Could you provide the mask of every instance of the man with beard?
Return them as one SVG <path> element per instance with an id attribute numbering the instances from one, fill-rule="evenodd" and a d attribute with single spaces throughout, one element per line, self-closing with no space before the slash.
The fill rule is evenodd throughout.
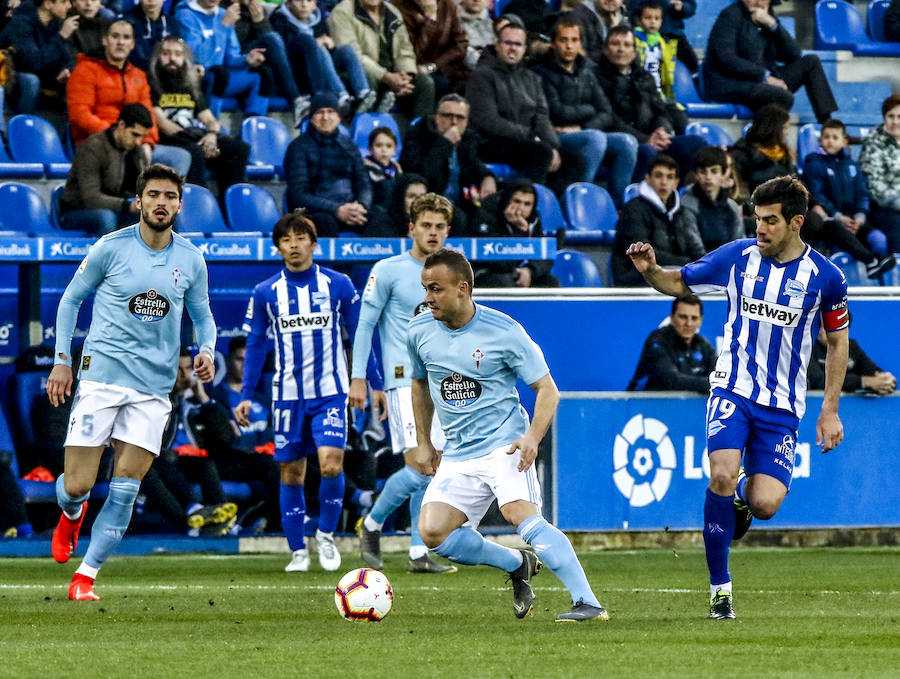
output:
<path id="1" fill-rule="evenodd" d="M 222 133 L 222 127 L 213 114 L 201 92 L 200 84 L 190 51 L 182 39 L 170 35 L 158 43 L 151 57 L 148 74 L 154 111 L 159 126 L 161 143 L 186 149 L 191 155 L 191 166 L 185 181 L 204 186 L 207 168 L 214 174 L 218 186 L 220 202 L 224 202 L 224 194 L 228 187 L 245 179 L 245 169 L 250 152 L 250 146 L 239 139 Z"/>
<path id="2" fill-rule="evenodd" d="M 135 198 L 137 177 L 147 164 L 146 155 L 142 152 L 141 143 L 154 123 L 150 112 L 142 103 L 126 104 L 121 110 L 116 124 L 92 135 L 77 148 L 61 201 L 61 226 L 65 229 L 80 230 L 96 235 L 104 235 L 133 222 L 138 210 Z"/>
<path id="3" fill-rule="evenodd" d="M 99 600 L 92 587 L 101 566 L 117 546 L 128 527 L 141 481 L 160 451 L 162 436 L 171 407 L 168 395 L 174 386 L 179 360 L 182 312 L 185 305 L 193 322 L 200 349 L 193 361 L 194 372 L 203 383 L 213 380 L 216 326 L 209 305 L 207 268 L 201 252 L 171 228 L 182 206 L 183 178 L 169 167 L 154 163 L 138 176 L 135 203 L 140 215 L 139 223 L 105 236 L 92 245 L 63 294 L 56 317 L 55 364 L 46 383 L 49 400 L 56 407 L 71 395 L 73 378 L 71 343 L 80 306 L 85 298 L 94 292 L 93 317 L 80 362 L 79 381 L 71 409 L 65 452 L 65 471 L 56 481 L 57 502 L 63 511 L 51 542 L 52 555 L 57 562 L 66 563 L 74 551 L 103 450 L 111 443 L 116 453 L 108 497 L 93 524 L 90 545 L 69 586 L 68 595 L 71 600 Z"/>

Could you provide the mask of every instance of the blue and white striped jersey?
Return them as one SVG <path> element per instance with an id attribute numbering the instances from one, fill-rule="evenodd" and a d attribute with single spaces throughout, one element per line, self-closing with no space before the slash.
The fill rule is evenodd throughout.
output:
<path id="1" fill-rule="evenodd" d="M 341 325 L 346 329 L 352 342 L 358 320 L 360 299 L 349 278 L 344 274 L 314 264 L 303 272 L 291 272 L 284 267 L 279 273 L 256 286 L 248 307 L 243 329 L 248 335 L 242 391 L 243 400 L 251 400 L 260 376 L 265 355 L 266 332 L 269 328 L 274 336 L 276 372 L 272 385 L 272 401 L 306 400 L 349 393 L 348 368 L 341 335 Z"/>
<path id="2" fill-rule="evenodd" d="M 684 283 L 696 294 L 724 288 L 728 303 L 723 346 L 710 381 L 711 386 L 723 388 L 764 406 L 790 411 L 799 418 L 804 415 L 808 363 L 821 323 L 829 333 L 847 328 L 849 324 L 846 281 L 841 271 L 825 257 L 808 246 L 800 257 L 789 262 L 781 263 L 761 255 L 755 239 L 741 239 L 725 245 L 681 269 Z"/>

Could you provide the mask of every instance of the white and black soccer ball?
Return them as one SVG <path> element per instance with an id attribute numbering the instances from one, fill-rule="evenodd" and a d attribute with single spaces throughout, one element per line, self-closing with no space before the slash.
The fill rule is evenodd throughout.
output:
<path id="1" fill-rule="evenodd" d="M 383 619 L 391 610 L 393 602 L 393 588 L 384 573 L 370 568 L 359 568 L 345 574 L 339 581 L 335 590 L 334 599 L 337 610 L 344 619 L 351 621 L 377 622 Z"/>

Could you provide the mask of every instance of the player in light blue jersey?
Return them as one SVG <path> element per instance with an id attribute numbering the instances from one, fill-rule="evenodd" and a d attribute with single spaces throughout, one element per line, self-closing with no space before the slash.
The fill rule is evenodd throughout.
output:
<path id="1" fill-rule="evenodd" d="M 508 572 L 513 586 L 515 615 L 522 619 L 531 611 L 535 597 L 529 581 L 546 563 L 572 594 L 573 608 L 555 617 L 560 622 L 609 619 L 606 610 L 600 605 L 566 536 L 541 516 L 542 496 L 533 464 L 560 398 L 541 351 L 519 324 L 505 314 L 472 302 L 473 270 L 463 254 L 444 248 L 426 258 L 421 277 L 430 311 L 409 321 L 408 344 L 412 365 L 412 399 L 418 437 L 415 464 L 421 473 L 435 476 L 426 490 L 418 527 L 426 545 L 449 560 L 468 565 L 487 564 Z M 536 551 L 514 550 L 486 540 L 476 529 L 495 497 L 504 517 Z M 519 377 L 536 391 L 534 418 L 531 424 L 514 386 Z M 447 440 L 442 455 L 430 441 L 431 420 L 435 410 Z"/>
<path id="2" fill-rule="evenodd" d="M 204 383 L 213 379 L 216 327 L 209 307 L 207 267 L 199 250 L 171 229 L 181 208 L 183 180 L 172 168 L 157 164 L 144 169 L 137 181 L 136 205 L 140 212 L 140 223 L 106 235 L 92 245 L 60 300 L 56 321 L 55 364 L 48 379 L 47 393 L 55 407 L 72 394 L 71 342 L 81 302 L 95 292 L 91 324 L 81 357 L 78 386 L 73 401 L 65 447 L 65 473 L 57 478 L 56 491 L 62 514 L 50 546 L 57 562 L 66 562 L 73 552 L 104 448 L 111 443 L 115 451 L 115 464 L 107 499 L 94 522 L 89 547 L 70 584 L 68 595 L 72 600 L 98 600 L 92 586 L 101 566 L 116 547 L 128 527 L 140 483 L 160 449 L 163 432 L 171 407 L 168 397 L 178 372 L 182 311 L 185 306 L 193 322 L 200 349 L 193 363 L 194 371 Z"/>
<path id="3" fill-rule="evenodd" d="M 240 426 L 249 426 L 249 415 L 264 361 L 267 330 L 271 330 L 275 343 L 276 373 L 272 385 L 275 460 L 279 463 L 281 480 L 280 497 L 282 524 L 293 557 L 285 571 L 308 571 L 310 561 L 303 530 L 306 513 L 304 490 L 307 455 L 318 454 L 321 472 L 319 492 L 320 514 L 316 540 L 320 565 L 330 572 L 338 569 L 342 559 L 332 537 L 342 513 L 345 484 L 343 461 L 347 432 L 347 399 L 349 379 L 340 328 L 346 328 L 352 342 L 359 314 L 359 297 L 348 276 L 312 263 L 318 235 L 314 224 L 301 210 L 282 217 L 274 226 L 272 240 L 284 260 L 284 269 L 255 287 L 243 328 L 248 333 L 242 387 L 242 400 L 233 410 Z M 373 387 L 383 388 L 372 357 Z"/>
<path id="4" fill-rule="evenodd" d="M 357 525 L 362 560 L 373 568 L 382 569 L 380 542 L 381 529 L 387 517 L 408 498 L 410 502 L 411 538 L 408 568 L 411 572 L 440 573 L 456 572 L 456 567 L 438 563 L 430 558 L 418 530 L 418 519 L 423 495 L 430 479 L 412 466 L 416 445 L 416 431 L 410 391 L 410 359 L 407 347 L 407 325 L 414 316 L 428 311 L 421 285 L 421 274 L 426 257 L 444 246 L 453 214 L 453 205 L 444 197 L 430 192 L 416 198 L 410 206 L 412 247 L 408 252 L 375 263 L 363 293 L 359 324 L 353 348 L 350 406 L 364 408 L 366 393 L 365 372 L 374 330 L 377 324 L 382 348 L 382 365 L 385 372 L 386 412 L 389 422 L 392 448 L 395 453 L 403 453 L 406 464 L 389 478 L 372 509 Z M 432 441 L 438 450 L 443 449 L 443 437 L 439 426 L 432 426 Z"/>
<path id="5" fill-rule="evenodd" d="M 728 559 L 731 541 L 744 535 L 753 517 L 767 520 L 775 515 L 791 486 L 798 424 L 805 411 L 806 375 L 812 347 L 822 325 L 827 333 L 826 383 L 823 405 L 817 423 L 817 443 L 826 452 L 840 444 L 844 431 L 838 415 L 838 402 L 846 370 L 849 348 L 846 280 L 836 266 L 801 240 L 800 233 L 808 206 L 808 192 L 799 181 L 788 176 L 768 180 L 753 192 L 757 232 L 755 239 L 736 240 L 677 270 L 663 270 L 656 262 L 652 246 L 634 242 L 626 251 L 637 269 L 655 290 L 678 297 L 724 288 L 729 303 L 723 348 L 710 379 L 712 389 L 707 408 L 707 446 L 711 478 L 704 505 L 704 539 L 710 578 L 710 619 L 735 619 Z"/>

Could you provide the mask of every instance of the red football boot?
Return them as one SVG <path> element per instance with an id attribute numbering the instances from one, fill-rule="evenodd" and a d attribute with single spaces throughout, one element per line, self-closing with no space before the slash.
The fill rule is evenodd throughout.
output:
<path id="1" fill-rule="evenodd" d="M 78 535 L 87 509 L 87 500 L 82 504 L 82 512 L 79 518 L 75 520 L 69 519 L 63 511 L 58 524 L 53 534 L 51 544 L 52 557 L 59 563 L 63 563 L 67 562 L 77 546 Z"/>
<path id="2" fill-rule="evenodd" d="M 75 573 L 70 583 L 68 594 L 69 599 L 75 601 L 96 601 L 102 599 L 93 592 L 94 579 L 82 574 Z"/>

